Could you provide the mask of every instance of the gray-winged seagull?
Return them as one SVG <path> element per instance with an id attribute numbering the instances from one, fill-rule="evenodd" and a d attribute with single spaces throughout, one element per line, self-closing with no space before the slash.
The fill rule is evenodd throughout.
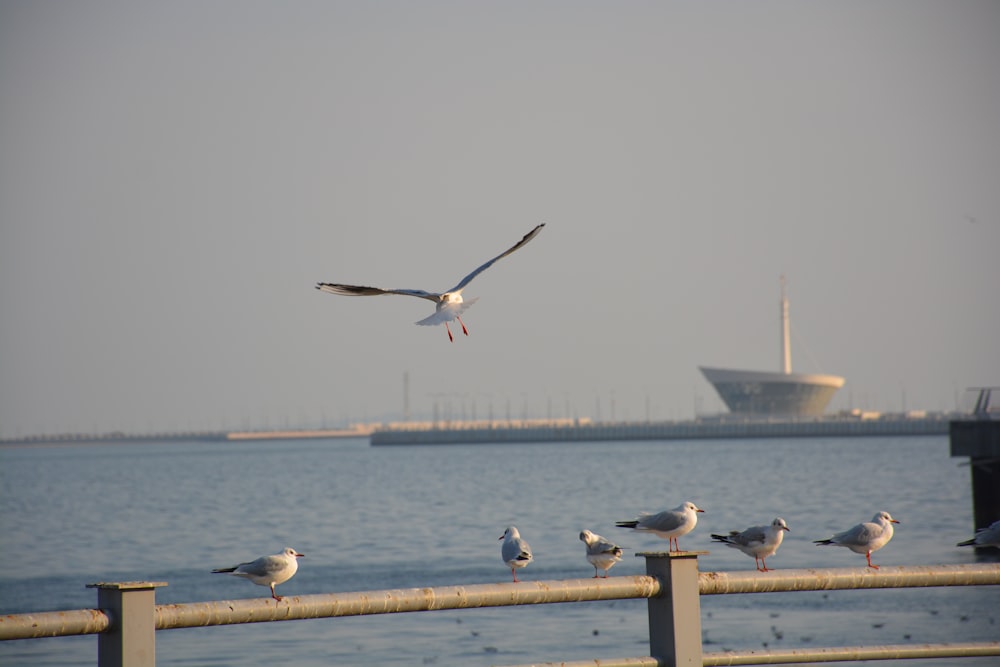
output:
<path id="1" fill-rule="evenodd" d="M 513 526 L 508 526 L 504 533 L 499 539 L 504 541 L 501 548 L 502 559 L 511 570 L 514 582 L 518 582 L 516 574 L 516 570 L 527 566 L 533 559 L 533 555 L 529 544 L 521 538 L 518 529 Z"/>
<path id="2" fill-rule="evenodd" d="M 642 513 L 636 519 L 616 522 L 617 527 L 630 528 L 639 531 L 651 532 L 662 538 L 669 540 L 669 550 L 680 552 L 678 538 L 692 531 L 697 523 L 697 514 L 704 511 L 690 502 L 685 502 L 672 510 L 663 511 L 656 514 Z"/>
<path id="3" fill-rule="evenodd" d="M 754 557 L 758 571 L 768 572 L 765 558 L 771 556 L 777 551 L 783 540 L 784 533 L 790 530 L 784 520 L 779 517 L 774 519 L 769 526 L 754 526 L 741 531 L 732 531 L 727 535 L 711 534 L 712 539 L 740 550 L 746 555 Z"/>
<path id="4" fill-rule="evenodd" d="M 871 562 L 871 554 L 885 546 L 892 539 L 894 532 L 893 524 L 900 523 L 887 512 L 881 511 L 874 516 L 872 521 L 860 523 L 845 531 L 836 534 L 829 539 L 813 541 L 818 545 L 829 545 L 845 547 L 856 553 L 865 554 L 869 568 L 880 569 Z"/>
<path id="5" fill-rule="evenodd" d="M 373 287 L 328 283 L 317 283 L 316 289 L 333 294 L 352 296 L 360 296 L 394 294 L 413 296 L 433 301 L 437 306 L 434 314 L 415 323 L 419 325 L 436 325 L 444 323 L 450 340 L 454 341 L 448 322 L 458 319 L 464 334 L 468 336 L 468 331 L 460 315 L 473 304 L 479 297 L 463 300 L 462 291 L 473 279 L 500 259 L 516 251 L 535 237 L 546 223 L 538 225 L 513 246 L 480 266 L 467 275 L 456 285 L 448 291 L 440 293 L 414 289 L 385 289 Z"/>
<path id="6" fill-rule="evenodd" d="M 242 563 L 234 567 L 211 570 L 215 573 L 226 573 L 245 578 L 258 585 L 270 587 L 272 597 L 280 602 L 283 598 L 275 593 L 274 587 L 290 579 L 297 572 L 298 564 L 297 559 L 304 555 L 289 547 L 279 554 L 260 557 L 252 562 Z"/>

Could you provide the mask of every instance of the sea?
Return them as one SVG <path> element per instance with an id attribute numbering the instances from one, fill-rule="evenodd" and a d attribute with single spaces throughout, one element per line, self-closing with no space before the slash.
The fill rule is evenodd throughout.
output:
<path id="1" fill-rule="evenodd" d="M 694 531 L 680 540 L 682 549 L 704 551 L 698 566 L 703 571 L 752 571 L 754 559 L 711 540 L 709 535 L 785 519 L 791 529 L 779 551 L 766 562 L 770 568 L 865 568 L 864 555 L 812 543 L 886 510 L 899 520 L 893 541 L 872 556 L 875 564 L 906 566 L 1000 561 L 1000 549 L 985 553 L 955 545 L 974 533 L 968 459 L 950 457 L 947 436 L 907 437 L 658 441 L 370 447 L 366 439 L 184 442 L 109 442 L 1 447 L 0 456 L 0 614 L 95 608 L 97 594 L 87 583 L 142 580 L 168 582 L 156 591 L 157 603 L 172 603 L 266 597 L 268 590 L 236 577 L 210 572 L 292 547 L 305 555 L 295 577 L 277 588 L 285 596 L 355 591 L 510 582 L 511 573 L 501 561 L 499 536 L 512 524 L 533 547 L 536 560 L 518 574 L 522 581 L 592 577 L 578 534 L 584 527 L 619 542 L 627 552 L 610 576 L 644 574 L 641 551 L 666 551 L 667 541 L 615 527 L 615 521 L 693 501 L 704 510 Z M 156 636 L 157 665 L 241 666 L 268 665 L 504 665 L 645 656 L 649 651 L 646 600 L 624 600 L 264 623 L 161 631 Z M 701 609 L 704 651 L 983 641 L 1000 639 L 1000 587 L 971 587 L 703 596 Z M 97 665 L 97 638 L 86 636 L 0 642 L 0 666 Z M 890 661 L 897 665 L 984 667 L 996 658 Z"/>

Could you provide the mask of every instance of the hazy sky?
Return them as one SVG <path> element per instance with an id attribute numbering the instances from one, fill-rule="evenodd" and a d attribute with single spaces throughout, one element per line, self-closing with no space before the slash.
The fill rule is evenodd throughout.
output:
<path id="1" fill-rule="evenodd" d="M 476 415 L 673 419 L 724 409 L 698 365 L 779 370 L 779 275 L 788 276 L 795 371 L 840 374 L 848 380 L 830 408 L 951 409 L 971 385 L 1000 384 L 1000 6 L 997 2 L 357 2 L 1 2 L 0 7 L 0 437 L 49 433 L 295 426 L 400 417 L 407 372 L 412 412 Z M 317 280 L 442 291 L 541 222 L 548 225 L 534 241 L 481 275 L 465 292 L 481 299 L 464 317 L 472 335 L 449 343 L 443 327 L 415 327 L 434 305 L 409 297 L 349 298 L 317 292 Z"/>

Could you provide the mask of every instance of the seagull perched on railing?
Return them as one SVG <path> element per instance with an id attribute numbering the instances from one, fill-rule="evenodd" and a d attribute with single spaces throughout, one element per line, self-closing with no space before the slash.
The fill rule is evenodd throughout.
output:
<path id="1" fill-rule="evenodd" d="M 858 524 L 847 530 L 836 534 L 829 539 L 813 541 L 818 545 L 824 545 L 843 546 L 856 553 L 865 554 L 869 568 L 880 569 L 871 562 L 871 554 L 885 546 L 892 539 L 894 532 L 893 524 L 900 523 L 887 512 L 881 511 L 874 516 L 871 522 L 865 522 Z"/>
<path id="2" fill-rule="evenodd" d="M 586 557 L 589 563 L 593 565 L 595 570 L 594 578 L 598 578 L 598 570 L 604 570 L 604 578 L 608 578 L 608 570 L 617 563 L 621 561 L 623 549 L 600 535 L 585 529 L 579 535 L 579 539 L 586 544 Z"/>
<path id="3" fill-rule="evenodd" d="M 501 548 L 502 559 L 511 570 L 513 577 L 513 582 L 518 582 L 516 574 L 516 569 L 525 567 L 533 560 L 533 556 L 531 548 L 527 542 L 521 538 L 518 529 L 513 526 L 508 526 L 504 533 L 499 539 L 504 541 Z"/>
<path id="4" fill-rule="evenodd" d="M 448 291 L 440 293 L 414 289 L 385 289 L 372 287 L 329 283 L 317 283 L 316 289 L 330 293 L 351 296 L 360 296 L 394 294 L 418 297 L 435 302 L 436 309 L 434 314 L 415 323 L 419 325 L 436 325 L 444 323 L 450 340 L 454 341 L 448 323 L 456 319 L 461 324 L 463 333 L 468 336 L 468 331 L 460 315 L 473 304 L 478 298 L 463 300 L 462 291 L 473 279 L 500 259 L 516 251 L 535 237 L 546 223 L 538 225 L 512 247 L 478 267 L 466 276 L 456 285 Z"/>
<path id="5" fill-rule="evenodd" d="M 631 528 L 637 531 L 651 532 L 662 538 L 669 540 L 669 550 L 673 552 L 680 552 L 678 538 L 692 531 L 697 523 L 697 513 L 705 512 L 688 500 L 672 510 L 663 511 L 656 514 L 642 513 L 636 519 L 616 522 L 617 527 Z"/>
<path id="6" fill-rule="evenodd" d="M 979 547 L 994 546 L 1000 548 L 1000 519 L 987 527 L 978 530 L 973 538 L 959 543 L 955 546 L 974 546 Z"/>
<path id="7" fill-rule="evenodd" d="M 280 602 L 283 598 L 275 593 L 274 587 L 290 579 L 297 571 L 298 563 L 297 559 L 304 555 L 289 547 L 279 554 L 261 557 L 251 562 L 243 563 L 229 568 L 217 569 L 212 570 L 213 573 L 226 573 L 245 578 L 258 585 L 270 587 L 272 597 Z"/>
<path id="8" fill-rule="evenodd" d="M 753 556 L 757 565 L 757 570 L 765 572 L 770 571 L 766 566 L 766 558 L 776 553 L 783 540 L 784 532 L 790 530 L 784 520 L 779 517 L 774 519 L 769 526 L 756 526 L 748 528 L 743 531 L 732 531 L 727 535 L 712 534 L 711 537 L 715 540 L 737 549 L 749 556 Z"/>

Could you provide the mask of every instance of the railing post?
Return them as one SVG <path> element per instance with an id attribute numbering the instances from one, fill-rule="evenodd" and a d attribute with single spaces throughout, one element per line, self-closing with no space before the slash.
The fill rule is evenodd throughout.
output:
<path id="1" fill-rule="evenodd" d="M 108 613 L 112 620 L 111 627 L 98 635 L 98 667 L 155 667 L 155 588 L 168 585 L 164 582 L 116 582 L 88 584 L 88 588 L 98 588 L 98 607 Z"/>
<path id="2" fill-rule="evenodd" d="M 661 660 L 669 667 L 702 667 L 702 638 L 700 612 L 700 599 L 697 560 L 698 555 L 708 552 L 643 552 L 636 555 L 646 557 L 646 573 L 662 582 L 660 596 L 648 598 L 650 655 Z"/>

